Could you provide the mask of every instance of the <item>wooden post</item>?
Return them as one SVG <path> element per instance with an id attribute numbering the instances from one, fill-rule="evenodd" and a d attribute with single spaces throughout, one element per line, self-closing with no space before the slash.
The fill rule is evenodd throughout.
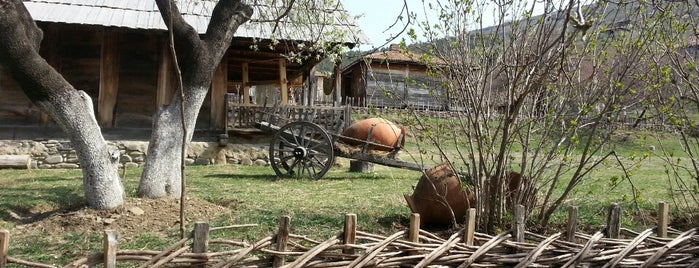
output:
<path id="1" fill-rule="evenodd" d="M 249 63 L 247 62 L 243 62 L 242 65 L 242 81 L 243 99 L 243 103 L 245 104 L 249 104 L 251 103 L 250 98 L 250 91 L 249 70 Z"/>
<path id="2" fill-rule="evenodd" d="M 105 230 L 103 235 L 104 267 L 107 268 L 116 268 L 117 237 L 117 232 L 114 230 Z"/>
<path id="3" fill-rule="evenodd" d="M 663 238 L 667 237 L 669 219 L 668 216 L 668 204 L 665 202 L 660 202 L 659 204 L 658 217 L 657 236 L 659 237 L 663 237 Z"/>
<path id="4" fill-rule="evenodd" d="M 102 34 L 100 62 L 100 80 L 97 112 L 98 116 L 97 120 L 101 126 L 112 127 L 114 122 L 114 110 L 116 103 L 118 93 L 119 75 L 118 33 L 111 30 L 104 30 Z"/>
<path id="5" fill-rule="evenodd" d="M 360 172 L 364 173 L 369 172 L 373 172 L 374 170 L 374 165 L 373 163 L 356 160 L 351 160 L 350 163 L 349 172 Z"/>
<path id="6" fill-rule="evenodd" d="M 156 108 L 169 104 L 177 87 L 176 70 L 175 72 L 174 62 L 170 53 L 169 42 L 167 38 L 162 38 L 159 53 L 159 61 L 157 82 L 156 91 Z"/>
<path id="7" fill-rule="evenodd" d="M 342 86 L 342 76 L 341 61 L 337 60 L 339 61 L 335 63 L 334 70 L 335 75 L 334 78 L 335 78 L 334 83 L 334 106 L 338 108 L 341 104 L 342 96 L 342 90 L 341 92 Z"/>
<path id="8" fill-rule="evenodd" d="M 197 221 L 194 226 L 193 232 L 192 253 L 205 253 L 208 251 L 209 235 L 210 225 L 206 222 Z M 205 267 L 205 264 L 200 264 L 198 265 L 192 265 L 192 267 Z"/>
<path id="9" fill-rule="evenodd" d="M 476 225 L 476 209 L 474 208 L 469 208 L 465 216 L 465 225 L 463 241 L 464 241 L 466 245 L 471 246 L 473 246 L 474 242 L 474 237 Z"/>
<path id="10" fill-rule="evenodd" d="M 286 59 L 283 58 L 279 59 L 279 82 L 281 94 L 280 106 L 284 106 L 288 104 L 288 88 L 287 84 L 288 82 L 286 72 Z"/>
<path id="11" fill-rule="evenodd" d="M 211 104 L 210 110 L 211 126 L 213 129 L 222 130 L 225 128 L 226 110 L 225 95 L 227 91 L 228 73 L 227 60 L 225 56 L 215 70 L 211 86 L 211 94 L 210 98 Z"/>
<path id="12" fill-rule="evenodd" d="M 57 72 L 62 73 L 61 66 L 61 56 L 60 52 L 62 49 L 62 45 L 59 32 L 56 25 L 50 24 L 45 28 L 44 35 L 44 42 L 47 44 L 51 44 L 53 45 L 46 46 L 47 52 L 46 60 Z M 51 122 L 51 118 L 48 113 L 41 109 L 40 120 L 40 125 L 47 125 Z"/>
<path id="13" fill-rule="evenodd" d="M 356 242 L 357 217 L 357 214 L 345 214 L 344 232 L 343 237 L 343 244 L 347 245 L 348 244 L 355 244 Z M 354 249 L 347 247 L 343 249 L 343 254 L 354 254 Z"/>
<path id="14" fill-rule="evenodd" d="M 576 206 L 572 206 L 570 207 L 569 208 L 568 220 L 567 229 L 567 240 L 574 243 L 576 241 L 575 236 L 576 231 L 577 233 L 578 213 L 578 207 Z"/>
<path id="15" fill-rule="evenodd" d="M 515 226 L 514 233 L 515 241 L 518 242 L 524 242 L 525 234 L 525 209 L 523 205 L 516 205 L 515 208 Z"/>
<path id="16" fill-rule="evenodd" d="M 620 207 L 617 203 L 612 203 L 609 208 L 608 218 L 607 219 L 606 234 L 608 238 L 612 238 L 614 239 L 619 238 L 620 230 L 620 224 L 621 220 Z"/>
<path id="17" fill-rule="evenodd" d="M 283 216 L 280 220 L 279 227 L 278 231 L 276 235 L 276 251 L 281 252 L 286 251 L 290 230 L 290 218 L 287 214 L 287 216 Z M 274 256 L 273 267 L 282 267 L 285 263 L 285 256 Z"/>
<path id="18" fill-rule="evenodd" d="M 412 213 L 410 216 L 410 223 L 408 235 L 408 240 L 412 242 L 419 242 L 420 219 L 420 214 L 416 213 Z"/>
<path id="19" fill-rule="evenodd" d="M 9 230 L 3 229 L 1 230 L 0 231 L 0 268 L 5 268 L 6 266 L 7 261 L 8 257 L 9 245 L 10 235 Z"/>

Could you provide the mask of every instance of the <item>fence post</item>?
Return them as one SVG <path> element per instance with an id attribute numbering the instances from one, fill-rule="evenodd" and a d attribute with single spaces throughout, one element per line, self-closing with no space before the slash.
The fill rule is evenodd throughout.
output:
<path id="1" fill-rule="evenodd" d="M 525 232 L 525 209 L 523 205 L 519 204 L 515 206 L 515 226 L 514 233 L 515 241 L 518 242 L 524 242 Z"/>
<path id="2" fill-rule="evenodd" d="M 287 214 L 280 219 L 279 227 L 278 231 L 276 235 L 276 251 L 281 252 L 286 251 L 290 230 L 290 218 Z M 273 263 L 273 267 L 282 267 L 285 263 L 285 258 L 282 254 L 282 256 L 275 255 Z"/>
<path id="3" fill-rule="evenodd" d="M 420 220 L 420 214 L 416 213 L 412 213 L 410 216 L 410 223 L 408 235 L 408 240 L 412 242 L 419 242 L 419 238 Z"/>
<path id="4" fill-rule="evenodd" d="M 667 237 L 668 225 L 669 220 L 668 217 L 668 204 L 665 202 L 660 202 L 659 205 L 658 217 L 657 236 L 663 238 Z"/>
<path id="5" fill-rule="evenodd" d="M 607 221 L 606 233 L 608 238 L 612 238 L 614 239 L 619 238 L 620 230 L 620 220 L 621 222 L 620 206 L 616 203 L 612 203 L 609 208 L 609 211 Z"/>
<path id="6" fill-rule="evenodd" d="M 6 266 L 8 256 L 10 235 L 9 230 L 3 229 L 1 230 L 0 231 L 0 268 L 5 268 Z"/>
<path id="7" fill-rule="evenodd" d="M 471 246 L 474 244 L 474 237 L 476 222 L 476 209 L 474 208 L 469 208 L 466 215 L 465 222 L 466 225 L 464 231 L 464 235 L 463 242 L 464 240 L 466 245 Z"/>
<path id="8" fill-rule="evenodd" d="M 576 206 L 573 206 L 569 207 L 568 221 L 567 228 L 567 240 L 570 242 L 575 242 L 575 234 L 577 230 L 578 218 L 578 207 Z"/>
<path id="9" fill-rule="evenodd" d="M 209 233 L 210 227 L 208 223 L 199 221 L 200 222 L 195 222 L 193 232 L 192 253 L 205 253 L 208 251 Z M 205 264 L 200 264 L 198 265 L 194 265 L 191 267 L 205 267 Z"/>
<path id="10" fill-rule="evenodd" d="M 343 238 L 343 244 L 347 245 L 348 244 L 356 244 L 357 215 L 355 214 L 349 213 L 345 215 L 344 229 Z M 354 249 L 346 247 L 342 250 L 344 254 L 354 254 Z"/>
<path id="11" fill-rule="evenodd" d="M 104 268 L 116 268 L 116 263 L 117 241 L 117 232 L 114 230 L 104 230 L 103 236 L 104 264 Z"/>

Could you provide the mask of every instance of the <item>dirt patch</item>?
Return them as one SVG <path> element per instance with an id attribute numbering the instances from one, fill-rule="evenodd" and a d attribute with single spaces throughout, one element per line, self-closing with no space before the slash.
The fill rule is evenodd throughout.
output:
<path id="1" fill-rule="evenodd" d="M 25 219 L 26 224 L 16 226 L 15 232 L 26 233 L 96 232 L 100 232 L 106 229 L 112 229 L 121 234 L 147 233 L 160 235 L 164 235 L 170 230 L 179 228 L 179 215 L 180 207 L 179 200 L 169 199 L 150 199 L 126 198 L 124 205 L 116 209 L 103 211 L 85 208 L 75 210 L 56 212 L 46 212 L 33 218 L 36 220 Z M 190 223 L 194 221 L 209 221 L 231 210 L 198 198 L 189 198 L 185 203 L 185 222 Z"/>

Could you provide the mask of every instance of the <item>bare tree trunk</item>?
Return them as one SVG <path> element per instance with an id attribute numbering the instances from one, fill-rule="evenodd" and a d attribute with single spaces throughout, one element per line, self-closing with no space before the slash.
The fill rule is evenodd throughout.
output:
<path id="1" fill-rule="evenodd" d="M 83 190 L 89 207 L 96 209 L 109 209 L 117 207 L 123 204 L 124 194 L 124 189 L 118 174 L 118 167 L 120 151 L 117 147 L 108 146 L 101 133 L 92 109 L 92 102 L 89 96 L 83 91 L 70 90 L 50 100 L 38 102 L 59 125 L 69 137 L 72 146 L 76 151 L 83 172 Z"/>
<path id="2" fill-rule="evenodd" d="M 142 197 L 157 198 L 169 196 L 177 198 L 182 195 L 181 163 L 182 143 L 182 129 L 186 129 L 187 135 L 185 140 L 187 144 L 191 141 L 197 117 L 210 86 L 214 71 L 225 54 L 238 27 L 249 19 L 253 12 L 252 8 L 239 0 L 223 0 L 219 1 L 213 11 L 206 34 L 202 36 L 184 20 L 179 11 L 178 7 L 169 0 L 155 0 L 158 6 L 164 21 L 173 34 L 173 39 L 178 65 L 182 71 L 181 78 L 184 94 L 184 116 L 185 128 L 182 127 L 180 110 L 181 96 L 175 95 L 171 104 L 159 109 L 154 117 L 153 130 L 149 146 L 146 162 L 139 186 L 138 195 Z"/>
<path id="3" fill-rule="evenodd" d="M 81 164 L 83 175 L 83 187 L 88 205 L 96 209 L 109 209 L 123 204 L 124 190 L 118 175 L 119 152 L 117 148 L 109 148 L 101 133 L 95 117 L 91 99 L 85 92 L 76 90 L 54 69 L 39 55 L 38 51 L 42 37 L 42 33 L 20 0 L 0 2 L 0 62 L 9 69 L 12 77 L 16 80 L 30 100 L 44 109 L 58 124 L 69 137 L 70 141 L 76 152 Z"/>
<path id="4" fill-rule="evenodd" d="M 154 117 L 153 130 L 147 154 L 147 159 L 138 189 L 138 195 L 142 197 L 155 198 L 163 197 L 167 196 L 175 198 L 180 197 L 181 193 L 181 186 L 180 159 L 182 147 L 181 130 L 182 132 L 180 109 L 179 105 L 180 101 L 180 96 L 174 96 L 173 101 L 170 105 L 164 106 L 159 109 Z M 193 132 L 199 110 L 208 91 L 208 87 L 199 87 L 187 93 L 185 104 L 185 118 L 187 134 L 186 139 L 187 143 L 191 142 Z"/>

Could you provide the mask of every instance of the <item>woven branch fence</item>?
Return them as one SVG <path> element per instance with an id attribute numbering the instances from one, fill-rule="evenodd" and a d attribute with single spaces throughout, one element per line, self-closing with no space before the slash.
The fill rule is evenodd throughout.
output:
<path id="1" fill-rule="evenodd" d="M 699 228 L 681 232 L 667 228 L 667 205 L 661 202 L 657 227 L 639 233 L 619 227 L 620 210 L 618 205 L 612 204 L 609 210 L 607 226 L 597 233 L 589 235 L 576 232 L 577 208 L 571 208 L 568 227 L 565 233 L 576 234 L 570 237 L 559 232 L 548 237 L 525 231 L 523 207 L 517 207 L 515 215 L 515 229 L 493 236 L 475 232 L 475 210 L 471 209 L 467 216 L 465 227 L 448 237 L 441 237 L 419 229 L 419 214 L 412 214 L 409 229 L 385 236 L 358 231 L 356 214 L 346 214 L 343 232 L 325 241 L 317 241 L 305 236 L 289 233 L 290 218 L 286 216 L 281 218 L 278 232 L 253 243 L 222 239 L 209 239 L 209 233 L 221 229 L 240 227 L 234 226 L 210 228 L 207 223 L 197 222 L 190 236 L 163 250 L 117 250 L 116 232 L 108 230 L 104 232 L 104 251 L 75 261 L 63 267 L 91 267 L 100 264 L 104 267 L 233 267 L 460 267 L 699 267 Z M 8 257 L 9 231 L 3 230 L 0 234 L 0 268 L 5 268 L 8 263 L 28 267 L 57 267 Z"/>

